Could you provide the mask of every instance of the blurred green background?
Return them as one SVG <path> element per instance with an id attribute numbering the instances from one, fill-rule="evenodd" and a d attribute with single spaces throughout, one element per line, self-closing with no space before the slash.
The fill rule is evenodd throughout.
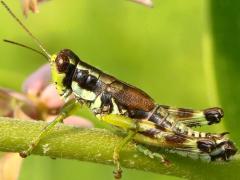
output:
<path id="1" fill-rule="evenodd" d="M 50 53 L 55 53 L 64 48 L 72 49 L 80 58 L 104 71 L 117 77 L 144 90 L 154 98 L 158 103 L 182 107 L 188 107 L 200 109 L 212 106 L 221 106 L 225 109 L 226 117 L 221 124 L 202 129 L 220 132 L 226 130 L 232 132 L 232 137 L 239 145 L 239 123 L 238 116 L 240 101 L 240 97 L 238 93 L 240 89 L 239 76 L 240 60 L 238 62 L 240 41 L 239 35 L 240 21 L 239 1 L 232 1 L 214 0 L 210 1 L 204 0 L 193 1 L 187 0 L 176 1 L 162 0 L 154 0 L 155 7 L 152 9 L 123 0 L 103 0 L 99 1 L 79 0 L 73 0 L 63 1 L 53 0 L 41 5 L 39 14 L 30 15 L 26 20 L 21 13 L 21 8 L 18 1 L 6 1 L 27 26 L 43 43 Z M 31 156 L 24 161 L 20 177 L 21 180 L 27 180 L 30 176 L 33 180 L 68 179 L 112 179 L 112 173 L 113 167 L 71 160 L 55 160 L 45 157 Z M 0 65 L 0 86 L 21 90 L 21 84 L 28 75 L 46 62 L 41 56 L 24 49 L 8 45 L 1 42 L 0 47 L 1 60 Z M 2 7 L 0 13 L 1 28 L 0 37 L 17 41 L 35 47 L 33 42 L 13 20 Z M 156 174 L 133 170 L 124 170 L 123 179 L 165 179 L 174 180 L 179 178 L 167 176 L 161 176 Z M 84 111 L 83 115 L 90 119 L 95 119 L 88 111 Z"/>

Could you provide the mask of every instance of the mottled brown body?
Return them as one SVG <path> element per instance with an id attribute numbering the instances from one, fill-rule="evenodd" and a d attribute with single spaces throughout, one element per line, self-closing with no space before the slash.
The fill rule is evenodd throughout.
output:
<path id="1" fill-rule="evenodd" d="M 73 93 L 79 102 L 87 104 L 88 106 L 97 117 L 101 119 L 108 114 L 114 114 L 133 119 L 132 123 L 137 123 L 139 128 L 134 130 L 143 138 L 136 140 L 140 142 L 157 146 L 168 148 L 177 152 L 195 152 L 195 154 L 207 156 L 212 160 L 219 158 L 226 160 L 236 153 L 236 149 L 232 142 L 223 136 L 226 134 L 217 134 L 194 131 L 191 127 L 205 125 L 209 125 L 220 122 L 220 120 L 223 116 L 223 111 L 219 108 L 211 108 L 203 110 L 196 110 L 181 108 L 174 108 L 169 106 L 156 104 L 150 96 L 141 90 L 117 79 L 86 63 L 80 60 L 74 53 L 66 49 L 59 53 L 56 59 L 56 63 L 61 59 L 62 64 L 57 63 L 59 69 L 65 69 L 64 74 L 72 74 L 72 77 L 66 76 L 63 85 L 65 87 Z M 120 128 L 127 129 L 126 127 L 122 127 L 122 123 L 111 122 Z M 70 58 L 67 61 L 66 56 Z M 64 68 L 60 66 L 67 66 Z M 144 140 L 148 139 L 145 143 Z"/>

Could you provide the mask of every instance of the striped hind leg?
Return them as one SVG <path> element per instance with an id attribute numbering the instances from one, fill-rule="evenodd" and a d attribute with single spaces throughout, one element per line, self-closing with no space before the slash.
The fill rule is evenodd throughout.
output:
<path id="1" fill-rule="evenodd" d="M 186 126 L 191 127 L 206 125 L 210 125 L 215 124 L 220 122 L 224 114 L 222 109 L 217 107 L 209 108 L 202 110 L 197 110 L 182 108 L 177 108 L 164 105 L 158 105 L 161 107 L 167 110 L 171 116 L 174 116 L 176 121 L 180 121 L 186 125 Z"/>
<path id="2" fill-rule="evenodd" d="M 140 131 L 134 138 L 135 141 L 140 143 L 157 147 L 161 148 L 173 153 L 176 153 L 183 156 L 188 156 L 194 159 L 200 159 L 210 161 L 220 160 L 227 161 L 231 158 L 230 157 L 235 155 L 237 151 L 235 144 L 227 138 L 223 136 L 222 137 L 215 135 L 209 135 L 206 137 L 192 137 L 186 136 L 182 134 L 177 134 L 173 132 L 164 132 L 159 130 L 149 131 L 145 131 L 146 127 L 140 128 L 146 125 L 140 123 L 139 125 Z"/>

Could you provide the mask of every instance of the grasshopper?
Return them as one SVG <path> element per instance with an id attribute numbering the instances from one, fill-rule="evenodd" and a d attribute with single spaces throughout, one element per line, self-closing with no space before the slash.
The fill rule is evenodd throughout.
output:
<path id="1" fill-rule="evenodd" d="M 82 61 L 75 53 L 68 49 L 62 49 L 59 53 L 51 55 L 48 53 L 41 43 L 26 27 L 2 0 L 2 4 L 12 16 L 36 43 L 42 51 L 37 51 L 47 58 L 50 64 L 53 81 L 59 94 L 66 102 L 56 119 L 49 123 L 29 145 L 29 148 L 19 154 L 23 157 L 27 157 L 50 130 L 54 126 L 72 113 L 78 103 L 86 105 L 98 119 L 112 125 L 117 127 L 127 134 L 119 144 L 114 148 L 113 157 L 115 168 L 114 174 L 116 179 L 120 179 L 122 171 L 119 160 L 119 155 L 122 148 L 129 142 L 133 140 L 137 143 L 137 146 L 140 151 L 147 150 L 148 154 L 159 158 L 165 165 L 167 162 L 162 154 L 152 152 L 143 145 L 149 145 L 166 149 L 179 154 L 211 161 L 220 160 L 227 161 L 232 156 L 236 154 L 237 149 L 232 141 L 225 137 L 226 133 L 219 134 L 215 133 L 197 132 L 191 127 L 218 124 L 223 116 L 223 110 L 217 107 L 209 108 L 202 110 L 197 110 L 181 108 L 176 108 L 164 105 L 157 104 L 147 93 L 112 76 L 107 74 L 96 68 Z M 73 99 L 68 100 L 70 95 L 74 95 Z M 26 46 L 16 43 L 15 44 L 26 47 Z"/>

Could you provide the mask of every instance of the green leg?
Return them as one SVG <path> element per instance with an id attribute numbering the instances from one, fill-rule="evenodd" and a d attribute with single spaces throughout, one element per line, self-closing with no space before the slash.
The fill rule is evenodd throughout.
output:
<path id="1" fill-rule="evenodd" d="M 136 145 L 138 151 L 143 153 L 153 159 L 153 158 L 157 158 L 160 159 L 161 162 L 165 165 L 169 166 L 170 164 L 171 163 L 167 160 L 166 160 L 164 156 L 158 153 L 153 152 L 144 146 L 142 145 Z"/>
<path id="2" fill-rule="evenodd" d="M 136 133 L 137 132 L 131 131 L 130 131 L 128 135 L 114 148 L 113 158 L 115 166 L 116 166 L 116 168 L 114 172 L 114 175 L 115 179 L 120 179 L 121 177 L 122 172 L 120 164 L 120 158 L 119 154 L 122 149 L 126 144 L 132 140 Z"/>
<path id="3" fill-rule="evenodd" d="M 70 100 L 70 101 L 66 103 L 62 109 L 57 117 L 51 122 L 46 126 L 45 126 L 37 137 L 32 141 L 27 150 L 20 152 L 20 156 L 24 158 L 31 154 L 32 150 L 36 147 L 42 138 L 58 123 L 61 122 L 67 117 L 75 110 L 77 106 L 76 105 L 76 101 L 74 100 Z"/>

